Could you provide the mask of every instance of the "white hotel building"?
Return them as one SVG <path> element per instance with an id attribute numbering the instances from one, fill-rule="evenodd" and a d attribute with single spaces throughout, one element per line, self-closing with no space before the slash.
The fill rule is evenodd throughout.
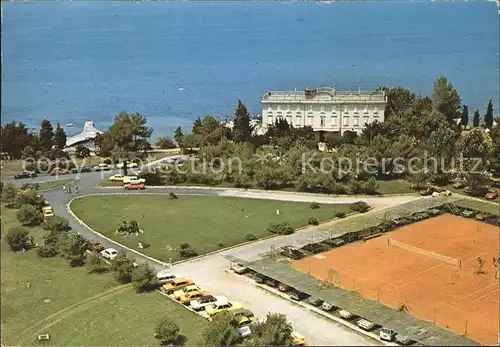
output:
<path id="1" fill-rule="evenodd" d="M 384 122 L 384 113 L 387 101 L 387 97 L 384 92 L 379 91 L 367 92 L 362 91 L 356 92 L 337 91 L 333 88 L 319 88 L 317 89 L 307 89 L 303 91 L 271 91 L 266 93 L 261 100 L 262 108 L 262 124 L 266 126 L 274 123 L 276 119 L 284 119 L 295 127 L 311 126 L 316 132 L 338 132 L 342 134 L 348 130 L 360 133 L 366 124 L 376 121 Z"/>

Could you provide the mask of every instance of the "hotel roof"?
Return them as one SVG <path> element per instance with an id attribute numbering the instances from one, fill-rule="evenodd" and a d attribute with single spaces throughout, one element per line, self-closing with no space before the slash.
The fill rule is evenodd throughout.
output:
<path id="1" fill-rule="evenodd" d="M 94 122 L 92 121 L 86 121 L 84 125 L 84 128 L 82 132 L 78 134 L 67 139 L 66 146 L 67 147 L 71 146 L 89 139 L 96 139 L 94 138 L 98 135 L 96 134 L 102 134 L 103 132 L 96 128 L 95 129 Z"/>

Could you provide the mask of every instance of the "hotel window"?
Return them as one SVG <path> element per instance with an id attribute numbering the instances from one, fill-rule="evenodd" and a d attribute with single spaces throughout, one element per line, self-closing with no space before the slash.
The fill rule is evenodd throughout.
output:
<path id="1" fill-rule="evenodd" d="M 313 117 L 308 117 L 308 125 L 311 126 L 313 125 Z"/>
<path id="2" fill-rule="evenodd" d="M 268 122 L 266 123 L 270 124 L 273 124 L 273 117 L 272 116 L 268 116 Z"/>
<path id="3" fill-rule="evenodd" d="M 308 106 L 308 111 L 311 112 L 313 111 L 313 106 L 311 105 Z"/>
<path id="4" fill-rule="evenodd" d="M 354 106 L 354 110 L 353 110 L 356 115 L 358 113 L 358 109 L 357 106 Z"/>
<path id="5" fill-rule="evenodd" d="M 323 128 L 325 125 L 325 117 L 320 117 L 320 124 Z"/>
<path id="6" fill-rule="evenodd" d="M 271 112 L 272 112 L 272 105 L 268 105 L 268 111 Z"/>
<path id="7" fill-rule="evenodd" d="M 348 112 L 348 108 L 347 105 L 344 105 L 344 112 Z"/>
<path id="8" fill-rule="evenodd" d="M 354 117 L 353 124 L 355 126 L 359 126 L 359 117 Z"/>
<path id="9" fill-rule="evenodd" d="M 292 125 L 292 117 L 291 116 L 287 116 L 286 119 L 287 123 L 290 125 Z"/>
<path id="10" fill-rule="evenodd" d="M 295 124 L 298 126 L 302 125 L 301 124 L 301 118 L 302 117 L 298 116 L 297 115 Z"/>
<path id="11" fill-rule="evenodd" d="M 332 106 L 332 112 L 334 115 L 337 111 L 337 110 L 336 106 Z"/>
<path id="12" fill-rule="evenodd" d="M 374 114 L 378 114 L 378 105 L 375 105 L 374 110 Z"/>
<path id="13" fill-rule="evenodd" d="M 331 118 L 331 125 L 333 126 L 337 126 L 337 118 L 338 117 L 334 116 L 332 117 Z"/>
<path id="14" fill-rule="evenodd" d="M 323 105 L 320 106 L 320 110 L 323 114 L 325 111 L 325 106 Z"/>
<path id="15" fill-rule="evenodd" d="M 344 117 L 343 124 L 344 126 L 348 126 L 349 124 L 349 117 Z"/>
<path id="16" fill-rule="evenodd" d="M 363 119 L 363 121 L 365 125 L 369 123 L 369 117 L 368 116 L 364 116 Z"/>
<path id="17" fill-rule="evenodd" d="M 367 114 L 368 112 L 368 108 L 366 104 L 364 107 L 364 113 Z"/>

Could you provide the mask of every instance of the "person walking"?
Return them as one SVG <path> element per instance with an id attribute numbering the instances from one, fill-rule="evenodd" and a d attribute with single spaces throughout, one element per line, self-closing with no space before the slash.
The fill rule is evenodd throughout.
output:
<path id="1" fill-rule="evenodd" d="M 68 185 L 68 187 L 67 190 L 68 188 L 68 193 L 71 194 L 71 185 Z"/>
<path id="2" fill-rule="evenodd" d="M 66 185 L 64 184 L 62 188 L 65 193 L 66 191 Z"/>
<path id="3" fill-rule="evenodd" d="M 78 183 L 75 183 L 74 185 L 75 193 L 78 193 Z"/>

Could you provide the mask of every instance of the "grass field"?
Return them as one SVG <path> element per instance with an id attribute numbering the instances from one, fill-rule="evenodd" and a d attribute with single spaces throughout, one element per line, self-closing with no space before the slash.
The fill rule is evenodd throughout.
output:
<path id="1" fill-rule="evenodd" d="M 332 218 L 338 211 L 349 212 L 349 205 L 322 205 L 317 209 L 311 209 L 309 203 L 288 202 L 267 200 L 201 196 L 181 196 L 176 200 L 170 200 L 167 195 L 110 195 L 85 197 L 72 201 L 71 210 L 93 229 L 131 248 L 137 249 L 138 242 L 149 243 L 150 247 L 140 251 L 157 259 L 166 261 L 179 259 L 179 245 L 187 242 L 200 254 L 245 242 L 249 233 L 261 238 L 271 235 L 266 229 L 271 222 L 275 223 L 286 221 L 294 228 L 307 225 L 309 217 L 315 217 L 320 221 Z M 129 221 L 136 220 L 145 234 L 138 236 L 119 236 L 115 232 L 123 220 Z M 275 214 L 278 208 L 281 215 Z"/>
<path id="2" fill-rule="evenodd" d="M 61 180 L 56 180 L 39 183 L 39 190 L 44 191 L 42 190 L 47 190 L 57 188 L 74 181 L 73 179 L 59 179 Z"/>
<path id="3" fill-rule="evenodd" d="M 60 345 L 100 346 L 105 345 L 158 345 L 153 336 L 157 322 L 166 315 L 176 321 L 180 328 L 182 334 L 186 335 L 189 345 L 197 341 L 196 335 L 205 322 L 202 318 L 190 312 L 157 293 L 137 294 L 128 286 L 123 287 L 116 282 L 109 273 L 101 274 L 88 274 L 84 268 L 71 268 L 66 261 L 58 257 L 49 259 L 39 258 L 33 250 L 23 254 L 12 252 L 2 239 L 1 245 L 2 251 L 1 303 L 2 313 L 1 329 L 3 345 L 34 345 L 37 333 L 49 333 L 51 337 L 49 344 Z M 2 208 L 2 234 L 16 224 L 15 210 Z M 31 234 L 39 242 L 46 231 L 39 228 L 31 228 Z"/>

